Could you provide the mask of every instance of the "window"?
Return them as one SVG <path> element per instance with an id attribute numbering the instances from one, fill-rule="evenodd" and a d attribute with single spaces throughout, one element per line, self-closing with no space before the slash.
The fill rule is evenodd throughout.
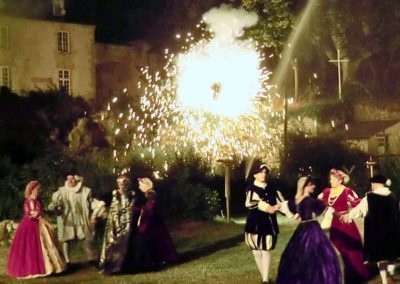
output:
<path id="1" fill-rule="evenodd" d="M 64 4 L 64 0 L 53 0 L 53 15 L 56 16 L 65 16 L 66 13 Z"/>
<path id="2" fill-rule="evenodd" d="M 7 66 L 0 66 L 0 86 L 5 86 L 10 88 L 11 87 L 10 80 L 10 76 L 9 67 Z"/>
<path id="3" fill-rule="evenodd" d="M 58 71 L 58 75 L 59 89 L 64 91 L 68 94 L 70 94 L 71 81 L 70 80 L 70 70 L 66 69 L 59 69 Z"/>
<path id="4" fill-rule="evenodd" d="M 58 43 L 58 50 L 59 52 L 63 52 L 65 53 L 69 52 L 69 33 L 66 31 L 59 31 L 58 34 L 58 39 L 57 37 Z"/>
<path id="5" fill-rule="evenodd" d="M 0 26 L 0 49 L 8 48 L 9 46 L 9 38 L 8 27 L 4 26 Z"/>
<path id="6" fill-rule="evenodd" d="M 383 155 L 387 153 L 388 149 L 387 136 L 379 136 L 377 137 L 378 147 L 378 153 L 379 155 Z"/>

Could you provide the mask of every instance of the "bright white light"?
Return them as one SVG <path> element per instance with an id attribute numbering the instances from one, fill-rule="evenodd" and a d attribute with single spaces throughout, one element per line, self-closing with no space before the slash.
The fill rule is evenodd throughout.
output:
<path id="1" fill-rule="evenodd" d="M 259 68 L 259 64 L 260 60 L 259 55 L 254 46 L 251 42 L 225 41 L 216 39 L 208 43 L 202 43 L 198 45 L 185 54 L 180 55 L 177 62 L 178 70 L 177 78 L 178 84 L 178 97 L 180 102 L 183 106 L 210 112 L 226 116 L 237 116 L 249 112 L 252 99 L 260 92 L 263 79 L 263 75 Z"/>

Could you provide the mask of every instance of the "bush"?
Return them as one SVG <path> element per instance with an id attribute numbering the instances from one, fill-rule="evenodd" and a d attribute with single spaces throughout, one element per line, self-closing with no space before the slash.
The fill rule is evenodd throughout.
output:
<path id="1" fill-rule="evenodd" d="M 0 95 L 0 157 L 4 156 L 8 156 L 12 162 L 21 165 L 31 162 L 42 155 L 49 144 L 54 143 L 60 143 L 66 145 L 68 134 L 78 119 L 85 116 L 89 111 L 89 107 L 82 98 L 78 98 L 66 95 L 65 93 L 52 90 L 44 92 L 42 91 L 33 91 L 22 96 L 12 93 L 6 89 L 2 88 Z"/>
<path id="2" fill-rule="evenodd" d="M 282 187 L 285 197 L 293 197 L 295 193 L 297 180 L 300 175 L 311 175 L 315 177 L 319 180 L 319 188 L 321 189 L 329 185 L 329 172 L 331 168 L 336 168 L 344 171 L 350 173 L 350 181 L 349 186 L 355 189 L 358 194 L 362 196 L 368 189 L 369 173 L 365 163 L 368 159 L 368 155 L 356 149 L 351 148 L 339 140 L 332 138 L 323 138 L 319 137 L 313 138 L 306 138 L 301 134 L 297 135 L 292 135 L 288 140 L 287 156 L 282 162 L 280 180 L 283 185 Z"/>
<path id="3" fill-rule="evenodd" d="M 182 156 L 176 156 L 171 162 L 171 166 L 168 172 L 168 177 L 156 184 L 156 189 L 159 194 L 163 211 L 167 218 L 176 219 L 185 219 L 189 218 L 207 220 L 213 219 L 219 212 L 221 207 L 221 200 L 218 192 L 215 188 L 211 188 L 206 185 L 212 184 L 212 180 L 219 177 L 209 176 L 209 167 L 206 162 L 189 150 Z"/>

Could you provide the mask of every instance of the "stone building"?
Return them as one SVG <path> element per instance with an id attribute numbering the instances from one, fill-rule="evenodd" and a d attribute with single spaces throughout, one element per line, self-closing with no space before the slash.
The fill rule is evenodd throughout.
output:
<path id="1" fill-rule="evenodd" d="M 8 87 L 17 93 L 36 89 L 63 88 L 67 93 L 84 97 L 89 101 L 95 97 L 95 89 L 96 83 L 95 72 L 96 52 L 95 54 L 94 26 L 53 21 L 48 21 L 24 18 L 1 16 L 0 21 L 0 68 L 1 74 L 0 85 Z"/>
<path id="2" fill-rule="evenodd" d="M 74 96 L 80 96 L 100 107 L 105 105 L 113 95 L 120 93 L 125 89 L 131 94 L 135 96 L 141 67 L 147 66 L 152 70 L 159 68 L 159 57 L 151 53 L 149 45 L 144 42 L 139 41 L 121 45 L 95 42 L 95 26 L 86 24 L 70 23 L 64 21 L 65 12 L 63 0 L 57 0 L 40 2 L 43 7 L 35 11 L 36 3 L 18 0 L 20 4 L 12 9 L 13 1 L 0 2 L 0 86 L 5 86 L 17 93 L 33 90 L 62 89 Z M 32 6 L 32 12 L 29 16 L 6 12 L 24 10 Z M 11 5 L 7 11 L 6 5 Z"/>

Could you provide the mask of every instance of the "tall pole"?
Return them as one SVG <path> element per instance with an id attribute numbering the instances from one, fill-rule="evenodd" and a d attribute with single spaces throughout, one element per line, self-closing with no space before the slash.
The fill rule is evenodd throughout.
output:
<path id="1" fill-rule="evenodd" d="M 216 161 L 223 163 L 225 167 L 225 188 L 226 208 L 226 220 L 229 224 L 230 220 L 230 197 L 231 193 L 230 184 L 230 176 L 231 168 L 233 161 L 234 160 L 226 159 L 220 159 Z"/>
<path id="2" fill-rule="evenodd" d="M 338 92 L 340 102 L 342 98 L 341 83 L 341 64 L 339 60 L 340 60 L 340 49 L 337 49 L 337 53 L 338 67 Z"/>
<path id="3" fill-rule="evenodd" d="M 368 161 L 366 163 L 368 169 L 369 167 L 370 173 L 370 177 L 373 177 L 374 173 L 374 166 L 378 163 L 374 161 L 373 161 L 371 156 L 370 156 Z"/>
<path id="4" fill-rule="evenodd" d="M 287 141 L 288 115 L 288 107 L 287 88 L 287 72 L 285 76 L 284 96 L 284 120 L 283 139 L 283 160 L 285 163 L 287 156 Z"/>
<path id="5" fill-rule="evenodd" d="M 341 77 L 341 64 L 342 62 L 346 62 L 350 61 L 346 59 L 341 59 L 340 54 L 340 49 L 337 49 L 337 59 L 335 60 L 329 60 L 329 62 L 336 63 L 337 63 L 338 71 L 338 96 L 340 101 L 342 100 Z"/>
<path id="6" fill-rule="evenodd" d="M 226 215 L 227 223 L 231 222 L 230 221 L 230 182 L 230 165 L 229 163 L 225 163 L 225 188 L 226 206 Z"/>
<path id="7" fill-rule="evenodd" d="M 297 103 L 299 99 L 298 96 L 298 75 L 297 58 L 296 60 L 295 58 L 293 67 L 294 73 L 294 94 L 295 102 Z"/>

